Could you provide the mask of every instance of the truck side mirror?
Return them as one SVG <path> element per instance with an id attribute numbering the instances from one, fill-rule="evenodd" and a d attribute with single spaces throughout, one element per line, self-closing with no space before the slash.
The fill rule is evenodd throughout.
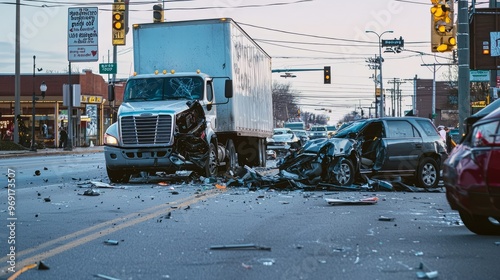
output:
<path id="1" fill-rule="evenodd" d="M 228 99 L 233 97 L 233 85 L 232 80 L 228 79 L 229 80 L 225 80 L 225 97 L 228 98 Z"/>
<path id="2" fill-rule="evenodd" d="M 115 97 L 114 86 L 111 82 L 109 85 L 108 83 L 108 99 L 110 102 L 115 100 Z"/>

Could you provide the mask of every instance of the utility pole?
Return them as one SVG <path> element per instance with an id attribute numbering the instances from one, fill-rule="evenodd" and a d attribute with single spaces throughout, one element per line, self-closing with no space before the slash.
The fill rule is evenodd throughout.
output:
<path id="1" fill-rule="evenodd" d="M 395 116 L 399 117 L 403 114 L 400 113 L 402 112 L 401 108 L 402 104 L 402 97 L 400 88 L 400 84 L 405 83 L 405 82 L 398 78 L 393 78 L 393 81 L 389 80 L 388 82 L 389 84 L 393 83 L 393 88 L 391 92 L 392 115 L 394 118 Z"/>
<path id="2" fill-rule="evenodd" d="M 493 101 L 494 95 L 494 88 L 498 87 L 497 86 L 497 79 L 498 71 L 496 70 L 490 70 L 490 85 L 489 100 Z M 489 7 L 492 8 L 496 8 L 498 7 L 498 3 L 497 0 L 490 0 L 489 3 Z"/>
<path id="3" fill-rule="evenodd" d="M 369 58 L 365 61 L 370 64 L 368 64 L 369 69 L 374 70 L 374 76 L 372 76 L 375 86 L 374 93 L 375 91 L 375 107 L 377 107 L 377 87 L 380 82 L 379 78 L 377 75 L 377 70 L 381 68 L 379 68 L 380 65 L 378 61 L 379 58 L 375 54 L 374 58 Z M 379 110 L 375 109 L 375 118 L 378 118 L 378 111 Z"/>
<path id="4" fill-rule="evenodd" d="M 458 22 L 457 36 L 458 58 L 458 93 L 459 115 L 459 130 L 460 134 L 464 134 L 464 123 L 466 118 L 470 116 L 470 59 L 469 38 L 470 40 L 469 31 L 469 21 L 468 17 L 469 13 L 468 0 L 458 0 L 458 14 L 457 18 Z"/>

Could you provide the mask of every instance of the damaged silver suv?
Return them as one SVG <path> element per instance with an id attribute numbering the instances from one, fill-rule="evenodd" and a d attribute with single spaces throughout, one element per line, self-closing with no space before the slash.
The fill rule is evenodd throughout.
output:
<path id="1" fill-rule="evenodd" d="M 407 183 L 414 184 L 418 187 L 427 188 L 437 188 L 439 181 L 442 164 L 447 157 L 446 145 L 438 133 L 433 123 L 428 118 L 410 117 L 387 117 L 383 118 L 361 120 L 338 132 L 330 140 L 334 142 L 341 139 L 354 139 L 357 144 L 351 153 L 345 155 L 347 162 L 345 168 L 340 169 L 354 168 L 350 174 L 365 174 L 369 177 L 388 177 L 399 176 Z"/>

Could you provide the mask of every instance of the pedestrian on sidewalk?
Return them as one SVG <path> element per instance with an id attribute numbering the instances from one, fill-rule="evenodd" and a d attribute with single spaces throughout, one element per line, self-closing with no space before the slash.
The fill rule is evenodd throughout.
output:
<path id="1" fill-rule="evenodd" d="M 61 128 L 60 134 L 59 147 L 60 148 L 65 148 L 67 144 L 68 136 L 66 131 L 65 128 Z"/>

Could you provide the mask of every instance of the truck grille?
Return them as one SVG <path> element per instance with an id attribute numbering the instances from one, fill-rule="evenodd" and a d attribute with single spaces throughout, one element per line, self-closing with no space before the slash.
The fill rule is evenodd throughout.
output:
<path id="1" fill-rule="evenodd" d="M 122 138 L 124 145 L 162 145 L 170 143 L 172 131 L 172 117 L 169 115 L 159 115 L 157 116 L 127 116 L 121 118 L 121 128 Z"/>

